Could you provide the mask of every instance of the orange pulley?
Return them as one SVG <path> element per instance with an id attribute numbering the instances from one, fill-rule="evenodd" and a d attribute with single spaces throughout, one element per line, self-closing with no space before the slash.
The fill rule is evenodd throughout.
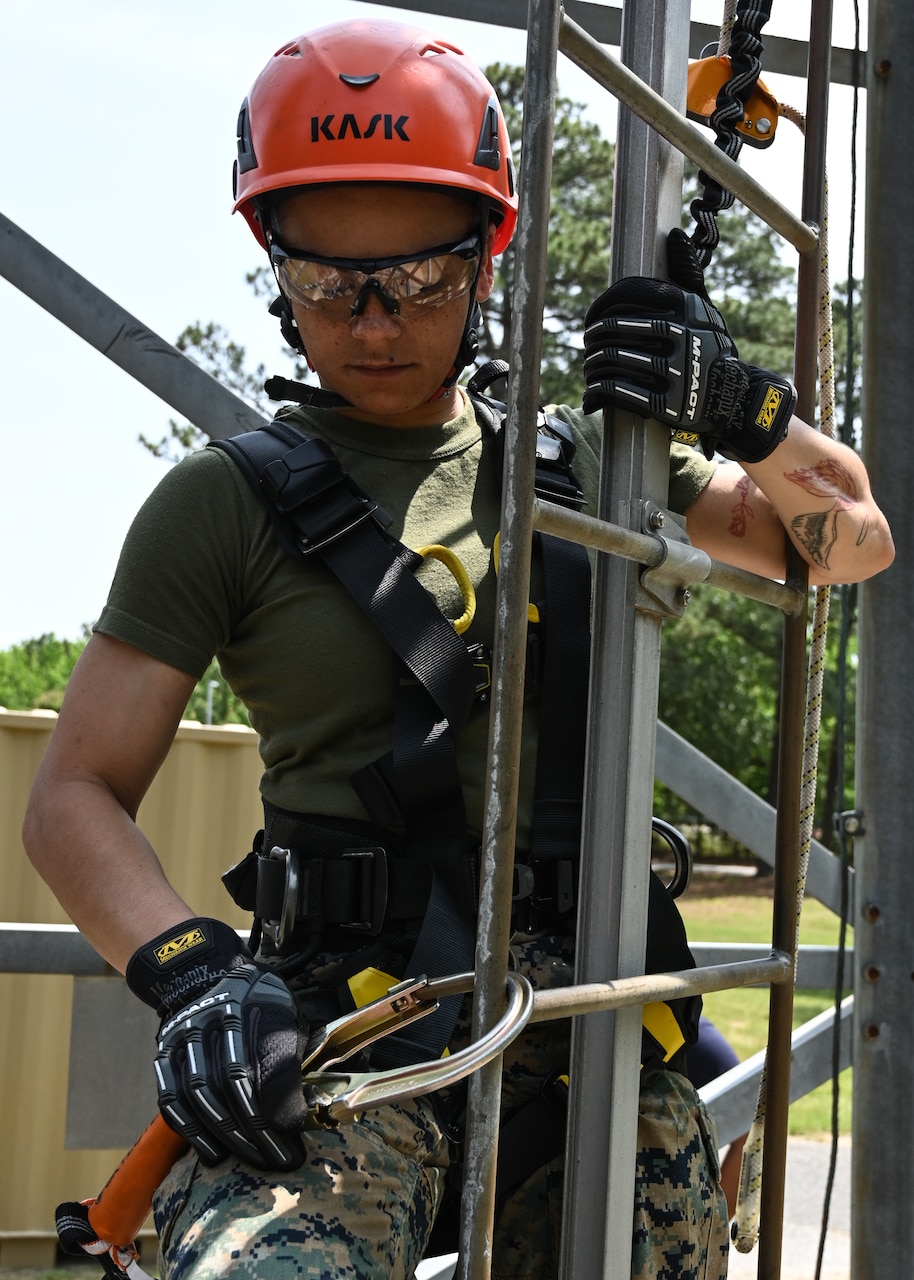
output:
<path id="1" fill-rule="evenodd" d="M 711 116 L 716 109 L 718 93 L 732 76 L 730 56 L 713 56 L 691 61 L 688 66 L 687 91 L 687 117 L 708 125 Z M 743 119 L 735 125 L 736 130 L 747 144 L 757 148 L 766 148 L 773 142 L 779 114 L 778 102 L 759 78 L 754 86 L 744 107 Z"/>

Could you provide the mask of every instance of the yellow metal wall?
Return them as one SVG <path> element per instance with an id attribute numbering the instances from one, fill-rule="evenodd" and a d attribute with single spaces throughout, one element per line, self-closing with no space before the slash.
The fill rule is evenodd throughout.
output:
<path id="1" fill-rule="evenodd" d="M 120 1158 L 122 1151 L 66 1151 L 64 1145 L 73 978 L 66 976 L 0 974 L 0 1243 L 0 1265 L 42 1264 L 53 1257 L 53 1209 L 62 1201 L 97 1194 Z M 260 763 L 254 731 L 238 726 L 206 726 L 183 721 L 170 754 L 139 811 L 139 823 L 157 851 L 170 880 L 198 913 L 215 915 L 242 929 L 248 922 L 221 885 L 220 874 L 249 849 L 251 836 L 262 823 L 258 787 Z M 20 827 L 30 786 L 56 719 L 55 713 L 0 711 L 0 919 L 14 923 L 63 924 L 68 919 L 28 862 L 21 843 Z M 117 1042 L 100 1047 L 100 1052 L 117 1054 Z M 137 1116 L 137 1136 L 151 1117 Z"/>

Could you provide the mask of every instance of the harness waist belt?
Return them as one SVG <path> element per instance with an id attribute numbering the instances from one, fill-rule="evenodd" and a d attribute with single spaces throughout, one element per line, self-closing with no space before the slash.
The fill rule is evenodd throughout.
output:
<path id="1" fill-rule="evenodd" d="M 309 858 L 297 850 L 277 847 L 257 857 L 255 913 L 263 922 L 264 929 L 278 946 L 291 937 L 296 924 L 312 921 L 348 929 L 376 937 L 388 922 L 422 917 L 426 909 L 431 885 L 431 870 L 419 860 L 390 856 L 382 846 L 348 849 L 335 858 Z"/>

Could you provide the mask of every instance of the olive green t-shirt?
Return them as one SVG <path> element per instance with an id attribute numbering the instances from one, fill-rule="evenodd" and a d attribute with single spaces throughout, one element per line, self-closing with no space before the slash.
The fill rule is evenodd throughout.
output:
<path id="1" fill-rule="evenodd" d="M 140 510 L 126 538 L 107 603 L 95 628 L 199 679 L 215 655 L 227 682 L 248 709 L 265 766 L 260 789 L 268 800 L 288 811 L 366 819 L 349 777 L 391 750 L 393 698 L 391 650 L 335 577 L 320 562 L 304 564 L 283 553 L 264 508 L 232 461 L 220 450 L 206 449 L 183 460 L 166 476 Z M 353 479 L 393 517 L 390 532 L 414 550 L 437 542 L 458 554 L 475 588 L 478 608 L 464 640 L 492 645 L 497 581 L 491 551 L 500 520 L 500 466 L 496 444 L 466 401 L 461 416 L 441 426 L 403 430 L 363 423 L 329 411 L 298 409 L 282 413 L 285 421 L 327 441 Z M 488 724 L 482 705 L 459 736 L 458 760 L 472 830 L 481 830 Z M 597 507 L 601 421 L 564 407 L 556 412 L 574 428 L 577 450 L 573 464 L 593 513 Z M 707 485 L 714 468 L 696 451 L 672 446 L 670 508 L 682 513 Z M 465 610 L 461 592 L 448 569 L 429 557 L 416 572 L 448 618 L 455 619 Z M 518 839 L 522 848 L 528 843 L 530 795 L 537 732 L 535 707 L 527 707 L 525 722 Z"/>

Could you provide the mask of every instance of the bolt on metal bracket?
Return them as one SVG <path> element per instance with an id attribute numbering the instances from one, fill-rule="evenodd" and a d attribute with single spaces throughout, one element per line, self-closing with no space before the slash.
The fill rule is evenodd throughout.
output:
<path id="1" fill-rule="evenodd" d="M 643 610 L 664 617 L 681 617 L 691 597 L 689 588 L 692 584 L 706 580 L 711 570 L 711 559 L 705 552 L 693 546 L 687 535 L 684 518 L 648 500 L 641 500 L 640 505 L 640 529 L 656 540 L 662 548 L 662 554 L 655 564 L 642 570 L 639 582 L 650 601 L 642 601 L 639 605 Z"/>

